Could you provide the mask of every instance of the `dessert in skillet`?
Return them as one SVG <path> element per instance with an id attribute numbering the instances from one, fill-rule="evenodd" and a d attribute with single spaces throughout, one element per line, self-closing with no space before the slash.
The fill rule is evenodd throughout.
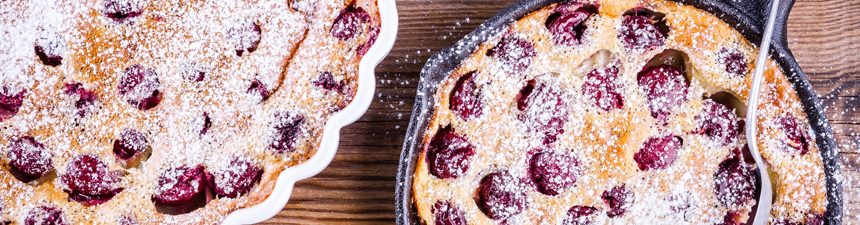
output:
<path id="1" fill-rule="evenodd" d="M 0 224 L 199 224 L 218 223 L 233 210 L 260 203 L 271 194 L 277 178 L 284 168 L 303 162 L 315 153 L 325 123 L 331 114 L 348 105 L 357 89 L 358 63 L 377 38 L 380 23 L 375 0 L 293 1 L 155 1 L 116 0 L 66 1 L 0 1 L 0 156 Z"/>
<path id="2" fill-rule="evenodd" d="M 635 1 L 568 2 L 550 5 L 526 15 L 481 45 L 442 82 L 434 97 L 434 111 L 423 141 L 423 149 L 414 172 L 413 197 L 421 222 L 428 224 L 743 224 L 748 222 L 758 199 L 759 181 L 743 134 L 744 112 L 756 49 L 733 28 L 708 12 L 678 3 L 659 0 Z M 787 78 L 774 61 L 769 61 L 765 74 L 766 80 L 759 109 L 761 136 L 757 143 L 770 167 L 775 192 L 771 224 L 822 224 L 827 202 L 823 162 L 798 96 Z"/>

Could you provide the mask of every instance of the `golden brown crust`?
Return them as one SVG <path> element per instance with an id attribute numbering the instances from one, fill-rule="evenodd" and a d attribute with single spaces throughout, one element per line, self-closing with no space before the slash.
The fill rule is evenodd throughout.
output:
<path id="1" fill-rule="evenodd" d="M 555 149 L 571 149 L 579 158 L 585 169 L 573 188 L 556 196 L 543 195 L 533 189 L 527 193 L 528 205 L 524 211 L 506 220 L 511 224 L 560 224 L 570 206 L 579 205 L 593 206 L 600 212 L 596 219 L 599 223 L 630 224 L 638 223 L 709 224 L 721 223 L 728 209 L 720 204 L 714 195 L 713 176 L 720 162 L 728 156 L 731 150 L 744 145 L 742 133 L 738 141 L 723 147 L 709 146 L 705 139 L 691 133 L 696 127 L 695 117 L 702 109 L 703 97 L 723 91 L 746 103 L 752 69 L 748 69 L 743 76 L 729 75 L 718 62 L 721 48 L 738 49 L 751 67 L 757 50 L 733 28 L 713 15 L 693 7 L 663 0 L 629 1 L 601 0 L 593 3 L 599 6 L 599 13 L 588 20 L 582 44 L 571 47 L 555 46 L 544 21 L 559 5 L 554 4 L 533 12 L 512 23 L 508 30 L 482 44 L 442 83 L 434 96 L 435 103 L 414 173 L 413 198 L 421 223 L 434 224 L 433 205 L 438 201 L 447 201 L 459 206 L 469 224 L 495 224 L 477 206 L 475 198 L 480 179 L 489 173 L 505 169 L 516 175 L 526 176 L 526 152 L 540 145 L 540 140 L 533 137 L 516 117 L 516 95 L 527 79 L 550 79 L 569 92 L 565 97 L 572 109 L 563 134 L 558 137 Z M 786 137 L 776 124 L 779 118 L 789 115 L 797 118 L 803 131 L 808 130 L 807 118 L 792 85 L 774 61 L 770 59 L 765 74 L 766 85 L 759 110 L 759 148 L 770 167 L 776 194 L 772 221 L 804 221 L 811 215 L 823 215 L 827 201 L 822 159 L 813 139 L 808 153 L 800 155 L 788 153 L 779 147 Z M 678 108 L 665 126 L 657 126 L 657 121 L 649 113 L 642 91 L 638 88 L 636 77 L 648 60 L 667 49 L 679 50 L 684 55 L 691 78 L 687 101 Z M 430 140 L 437 130 L 449 125 L 459 134 L 463 135 L 476 147 L 469 168 L 459 179 L 441 179 L 429 173 L 426 150 Z M 596 54 L 608 54 L 621 63 L 619 77 L 625 102 L 622 109 L 606 113 L 597 110 L 580 94 L 585 75 L 590 69 L 590 59 Z M 649 51 L 631 51 L 624 48 L 618 38 L 617 28 L 625 11 L 641 7 L 665 14 L 665 21 L 671 30 L 663 45 Z M 673 133 L 682 136 L 684 145 L 674 165 L 663 171 L 641 172 L 632 158 L 646 138 L 663 132 Z M 537 53 L 521 78 L 499 69 L 499 61 L 486 55 L 505 34 L 524 38 L 534 45 Z M 475 71 L 474 79 L 483 92 L 483 116 L 466 120 L 460 119 L 449 109 L 449 100 L 454 84 L 460 76 Z M 614 218 L 606 218 L 607 206 L 599 196 L 603 191 L 625 182 L 636 195 L 633 205 L 625 215 Z M 666 202 L 665 197 L 676 193 L 679 189 L 689 191 L 697 206 L 692 217 L 680 218 L 664 215 L 657 209 Z"/>

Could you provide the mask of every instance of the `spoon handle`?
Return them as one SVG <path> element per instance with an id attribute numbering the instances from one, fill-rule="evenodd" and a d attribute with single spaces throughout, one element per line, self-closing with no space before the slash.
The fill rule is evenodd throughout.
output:
<path id="1" fill-rule="evenodd" d="M 763 79 L 763 74 L 766 67 L 770 45 L 774 29 L 774 24 L 779 5 L 779 0 L 772 0 L 770 9 L 764 32 L 753 75 L 752 86 L 749 93 L 746 120 L 749 125 L 745 126 L 745 131 L 748 144 L 751 154 L 756 163 L 760 175 L 761 183 L 761 193 L 758 201 L 758 205 L 753 223 L 755 225 L 766 225 L 769 220 L 773 197 L 771 181 L 768 172 L 767 166 L 764 162 L 759 151 L 757 141 L 757 116 L 756 114 L 761 86 Z"/>

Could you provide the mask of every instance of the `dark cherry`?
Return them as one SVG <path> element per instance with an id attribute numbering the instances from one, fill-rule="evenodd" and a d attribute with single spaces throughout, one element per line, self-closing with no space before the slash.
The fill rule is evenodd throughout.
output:
<path id="1" fill-rule="evenodd" d="M 756 176 L 753 170 L 738 155 L 734 155 L 719 164 L 719 169 L 714 175 L 715 194 L 720 203 L 730 208 L 735 209 L 752 200 L 756 189 Z"/>
<path id="2" fill-rule="evenodd" d="M 159 81 L 158 76 L 155 71 L 138 65 L 134 65 L 125 69 L 121 75 L 118 89 L 121 96 L 122 94 L 127 102 L 141 110 L 148 110 L 157 106 L 162 101 L 162 95 L 159 89 L 161 85 Z"/>
<path id="3" fill-rule="evenodd" d="M 363 30 L 363 26 L 370 22 L 370 15 L 363 9 L 352 6 L 348 6 L 340 12 L 340 13 L 335 19 L 330 31 L 332 36 L 338 39 L 345 41 L 357 37 Z"/>
<path id="4" fill-rule="evenodd" d="M 261 96 L 261 101 L 265 101 L 270 97 L 272 93 L 264 83 L 258 79 L 254 79 L 247 90 L 247 93 L 255 93 Z"/>
<path id="5" fill-rule="evenodd" d="M 64 85 L 64 93 L 68 95 L 76 97 L 74 104 L 78 111 L 77 115 L 81 117 L 85 116 L 90 113 L 91 107 L 94 106 L 98 98 L 97 94 L 93 91 L 85 89 L 82 83 L 68 83 Z"/>
<path id="6" fill-rule="evenodd" d="M 12 139 L 8 146 L 8 151 L 7 155 L 11 169 L 12 174 L 21 181 L 26 183 L 40 178 L 54 170 L 52 162 L 52 154 L 40 143 L 30 136 L 26 136 L 20 138 Z"/>
<path id="7" fill-rule="evenodd" d="M 10 87 L 4 86 L 0 90 L 0 122 L 4 121 L 11 118 L 17 114 L 23 104 L 23 102 L 26 92 L 24 89 L 16 93 L 13 93 Z"/>
<path id="8" fill-rule="evenodd" d="M 24 225 L 67 225 L 66 219 L 64 217 L 64 213 L 59 209 L 55 207 L 51 206 L 39 206 L 28 211 L 24 219 Z"/>
<path id="9" fill-rule="evenodd" d="M 785 116 L 778 119 L 778 125 L 780 129 L 785 135 L 787 139 L 782 141 L 784 144 L 782 148 L 788 152 L 796 154 L 805 155 L 809 151 L 811 139 L 804 128 L 802 128 L 796 117 L 790 116 Z"/>
<path id="10" fill-rule="evenodd" d="M 616 186 L 609 190 L 604 191 L 601 196 L 602 201 L 607 204 L 609 208 L 607 212 L 607 216 L 611 218 L 623 215 L 627 210 L 631 207 L 634 200 L 634 196 L 632 191 L 626 188 L 626 185 L 622 184 L 621 186 Z"/>
<path id="11" fill-rule="evenodd" d="M 124 23 L 142 15 L 143 8 L 136 4 L 135 5 L 135 1 L 129 0 L 104 0 L 104 13 L 107 17 L 112 19 L 117 22 Z"/>
<path id="12" fill-rule="evenodd" d="M 529 166 L 528 171 L 531 179 L 537 187 L 539 192 L 546 195 L 554 196 L 574 186 L 577 180 L 579 169 L 579 161 L 573 156 L 567 152 L 559 153 L 552 151 L 544 151 L 533 155 L 529 162 Z"/>
<path id="13" fill-rule="evenodd" d="M 609 111 L 615 109 L 621 109 L 624 105 L 624 98 L 619 91 L 620 87 L 616 82 L 619 71 L 617 64 L 613 64 L 607 67 L 594 69 L 586 75 L 586 80 L 583 86 L 582 93 L 591 99 L 595 106 L 605 111 Z"/>
<path id="14" fill-rule="evenodd" d="M 509 34 L 504 36 L 499 43 L 487 52 L 487 55 L 494 57 L 500 61 L 504 66 L 503 68 L 507 71 L 513 73 L 521 73 L 531 64 L 531 60 L 536 56 L 536 51 L 532 43 L 514 34 Z"/>
<path id="15" fill-rule="evenodd" d="M 731 143 L 736 139 L 739 132 L 739 119 L 735 113 L 727 106 L 713 101 L 707 98 L 703 103 L 703 110 L 700 114 L 696 116 L 697 128 L 692 132 L 708 137 L 713 141 L 722 145 L 726 145 Z"/>
<path id="16" fill-rule="evenodd" d="M 204 112 L 202 115 L 202 120 L 203 122 L 202 127 L 199 133 L 201 135 L 205 135 L 211 127 L 212 126 L 212 122 L 211 117 L 210 117 L 208 112 Z"/>
<path id="17" fill-rule="evenodd" d="M 274 135 L 270 145 L 270 147 L 279 153 L 291 152 L 295 150 L 298 139 L 303 129 L 302 128 L 305 122 L 305 117 L 302 115 L 285 112 L 279 112 L 275 114 L 273 123 Z"/>
<path id="18" fill-rule="evenodd" d="M 538 83 L 532 79 L 520 91 L 516 99 L 517 109 L 520 111 L 517 117 L 528 126 L 529 131 L 542 132 L 544 135 L 544 143 L 551 143 L 556 141 L 556 137 L 564 132 L 563 128 L 569 115 L 567 104 L 562 96 L 562 90 L 556 87 L 543 83 Z"/>
<path id="19" fill-rule="evenodd" d="M 563 221 L 562 220 L 562 225 L 589 225 L 593 224 L 593 217 L 597 211 L 597 208 L 588 206 L 572 206 L 568 211 Z"/>
<path id="20" fill-rule="evenodd" d="M 370 49 L 376 41 L 378 37 L 380 30 L 379 28 L 374 26 L 375 27 L 372 27 L 369 33 L 369 37 L 368 37 L 367 41 L 358 47 L 357 52 L 360 55 L 365 55 Z"/>
<path id="21" fill-rule="evenodd" d="M 545 23 L 545 25 L 552 35 L 552 38 L 555 44 L 562 45 L 577 45 L 581 43 L 581 39 L 587 27 L 585 23 L 589 18 L 597 12 L 597 8 L 593 5 L 585 5 L 574 3 L 565 3 L 567 4 L 560 5 L 553 13 L 549 15 Z"/>
<path id="22" fill-rule="evenodd" d="M 120 179 L 119 174 L 115 172 L 110 172 L 108 166 L 100 159 L 94 155 L 81 155 L 74 158 L 68 165 L 65 173 L 60 178 L 63 183 L 66 187 L 62 190 L 68 194 L 70 199 L 79 202 L 84 205 L 89 206 L 101 204 L 108 201 L 124 189 L 119 187 Z"/>
<path id="23" fill-rule="evenodd" d="M 662 19 L 662 15 L 649 10 L 640 8 L 626 12 L 621 22 L 621 25 L 618 29 L 618 37 L 626 49 L 640 51 L 653 49 L 664 44 L 664 42 L 669 30 L 665 23 Z"/>
<path id="24" fill-rule="evenodd" d="M 314 86 L 321 88 L 328 91 L 335 91 L 340 92 L 343 90 L 344 86 L 344 81 L 339 82 L 335 80 L 334 75 L 330 72 L 321 72 L 318 77 L 317 79 L 312 82 Z"/>
<path id="25" fill-rule="evenodd" d="M 254 52 L 260 44 L 262 35 L 261 27 L 255 22 L 251 21 L 245 21 L 235 24 L 227 30 L 227 35 L 233 46 L 236 52 L 237 56 L 242 56 L 245 52 L 250 53 Z"/>
<path id="26" fill-rule="evenodd" d="M 119 139 L 113 141 L 113 151 L 117 158 L 124 160 L 129 160 L 145 151 L 149 146 L 149 142 L 143 133 L 133 129 L 124 129 L 120 135 Z"/>
<path id="27" fill-rule="evenodd" d="M 719 57 L 720 63 L 725 64 L 725 71 L 731 75 L 740 76 L 744 76 L 748 69 L 747 62 L 743 54 L 737 50 L 731 50 L 724 48 L 719 52 Z"/>
<path id="28" fill-rule="evenodd" d="M 506 171 L 499 171 L 487 175 L 481 181 L 478 190 L 478 195 L 476 200 L 481 211 L 490 218 L 494 220 L 504 220 L 520 213 L 527 207 L 527 193 L 528 185 L 519 178 L 514 177 Z"/>
<path id="29" fill-rule="evenodd" d="M 248 193 L 254 186 L 260 182 L 264 171 L 261 167 L 248 160 L 240 158 L 234 158 L 228 165 L 211 174 L 207 174 L 207 179 L 212 190 L 218 197 L 234 198 Z"/>
<path id="30" fill-rule="evenodd" d="M 48 34 L 52 36 L 50 37 L 37 39 L 34 45 L 34 50 L 36 55 L 43 64 L 49 66 L 55 67 L 61 65 L 63 59 L 61 50 L 63 45 L 65 44 L 61 37 L 55 34 Z"/>
<path id="31" fill-rule="evenodd" d="M 475 154 L 474 147 L 465 137 L 454 132 L 450 126 L 439 129 L 430 142 L 427 149 L 426 157 L 429 169 L 431 174 L 439 178 L 446 179 L 455 178 L 459 177 L 467 172 L 471 163 L 471 157 Z"/>
<path id="32" fill-rule="evenodd" d="M 482 92 L 475 82 L 475 72 L 471 72 L 461 76 L 454 85 L 450 98 L 450 109 L 459 117 L 464 120 L 467 120 L 471 118 L 476 118 L 481 116 L 483 112 Z"/>
<path id="33" fill-rule="evenodd" d="M 435 224 L 440 225 L 466 225 L 467 221 L 465 217 L 465 213 L 456 205 L 450 202 L 446 201 L 437 201 L 431 209 L 434 215 Z"/>
<path id="34" fill-rule="evenodd" d="M 686 99 L 688 84 L 681 70 L 677 68 L 667 65 L 661 65 L 648 68 L 638 74 L 637 79 L 639 85 L 646 94 L 649 108 L 653 117 L 663 120 L 667 118 L 672 113 L 672 108 L 683 103 Z"/>
<path id="35" fill-rule="evenodd" d="M 640 150 L 635 153 L 633 157 L 637 164 L 640 170 L 664 169 L 671 165 L 675 161 L 677 157 L 678 150 L 682 148 L 683 142 L 679 136 L 667 135 L 666 136 L 654 137 L 647 139 Z"/>
<path id="36" fill-rule="evenodd" d="M 152 200 L 158 205 L 173 206 L 180 206 L 198 201 L 205 197 L 205 192 L 206 187 L 204 166 L 199 165 L 194 167 L 183 166 L 179 167 L 171 168 L 163 172 L 157 180 L 156 193 L 152 196 Z"/>

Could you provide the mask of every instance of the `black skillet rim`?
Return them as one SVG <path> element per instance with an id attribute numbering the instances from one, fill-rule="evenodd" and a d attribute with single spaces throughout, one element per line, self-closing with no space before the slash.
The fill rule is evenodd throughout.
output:
<path id="1" fill-rule="evenodd" d="M 429 59 L 422 70 L 415 103 L 398 168 L 395 198 L 395 211 L 397 218 L 397 224 L 417 224 L 412 197 L 412 176 L 427 122 L 427 118 L 435 88 L 441 80 L 465 58 L 472 53 L 475 47 L 504 28 L 511 22 L 537 9 L 562 0 L 521 0 L 507 8 L 488 20 L 451 47 L 444 49 Z M 821 153 L 825 167 L 828 205 L 825 217 L 825 224 L 837 225 L 841 223 L 843 205 L 841 177 L 838 154 L 831 128 L 822 110 L 822 105 L 809 82 L 807 76 L 800 68 L 789 48 L 786 40 L 788 15 L 795 0 L 782 0 L 778 12 L 771 52 L 771 56 L 786 74 L 800 98 L 811 125 L 817 136 L 816 140 Z M 712 0 L 671 0 L 705 10 L 731 25 L 753 44 L 761 41 L 761 31 L 770 2 L 758 0 L 727 1 Z"/>

